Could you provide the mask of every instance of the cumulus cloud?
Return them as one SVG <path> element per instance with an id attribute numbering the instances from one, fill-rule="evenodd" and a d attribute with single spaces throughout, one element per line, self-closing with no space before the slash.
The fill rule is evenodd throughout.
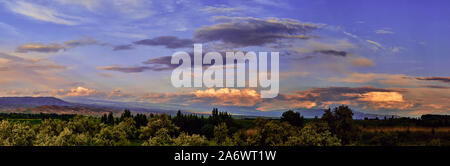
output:
<path id="1" fill-rule="evenodd" d="M 193 100 L 197 102 L 207 102 L 211 103 L 215 105 L 226 106 L 254 106 L 256 103 L 261 101 L 260 95 L 255 91 L 257 90 L 249 89 L 238 89 L 224 88 L 218 89 L 210 88 L 212 89 L 202 90 L 198 90 L 191 93 L 191 94 L 195 95 Z"/>
<path id="2" fill-rule="evenodd" d="M 313 108 L 327 108 L 334 104 L 334 105 L 345 104 L 361 108 L 362 107 L 368 107 L 368 109 L 379 109 L 383 106 L 401 105 L 399 104 L 404 102 L 401 92 L 405 91 L 391 89 L 368 87 L 330 87 L 328 88 L 313 88 L 309 90 L 300 91 L 296 91 L 292 94 L 280 94 L 279 97 L 272 99 L 269 101 L 265 101 L 259 105 L 257 109 L 263 111 L 267 111 L 275 109 L 283 110 L 284 109 L 293 109 L 304 108 L 308 109 Z"/>
<path id="3" fill-rule="evenodd" d="M 220 17 L 216 17 L 215 20 L 222 22 L 211 26 L 205 26 L 197 29 L 194 36 L 196 40 L 203 42 L 207 42 L 220 41 L 224 43 L 231 44 L 237 47 L 256 46 L 277 42 L 282 39 L 307 39 L 311 37 L 305 35 L 317 29 L 323 28 L 323 24 L 306 23 L 302 23 L 296 20 L 288 19 L 266 19 L 268 20 L 250 17 L 227 17 L 224 16 Z"/>
<path id="4" fill-rule="evenodd" d="M 398 92 L 369 92 L 367 93 L 361 94 L 359 99 L 357 100 L 362 101 L 381 102 L 403 102 L 403 95 Z"/>
<path id="5" fill-rule="evenodd" d="M 51 92 L 59 96 L 70 97 L 86 96 L 90 96 L 103 95 L 103 93 L 98 91 L 94 89 L 90 89 L 83 87 L 80 86 L 78 87 L 67 90 L 62 89 L 54 90 Z"/>
<path id="6" fill-rule="evenodd" d="M 159 37 L 158 37 L 150 39 L 146 39 L 134 42 L 134 44 L 140 45 L 155 46 L 164 46 L 167 48 L 178 48 L 193 47 L 194 41 L 190 39 L 179 39 L 178 37 L 172 36 L 161 36 Z"/>

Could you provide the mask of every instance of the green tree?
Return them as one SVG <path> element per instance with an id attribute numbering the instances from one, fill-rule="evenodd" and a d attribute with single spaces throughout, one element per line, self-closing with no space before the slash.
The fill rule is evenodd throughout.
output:
<path id="1" fill-rule="evenodd" d="M 349 144 L 357 139 L 359 135 L 359 131 L 354 123 L 352 110 L 347 106 L 342 105 L 338 107 L 337 106 L 334 110 L 335 122 L 335 128 L 334 130 L 336 134 L 342 141 L 343 145 Z"/>
<path id="2" fill-rule="evenodd" d="M 130 143 L 128 139 L 127 138 L 127 132 L 117 126 L 108 126 L 102 125 L 101 128 L 100 132 L 95 135 L 94 140 L 94 144 L 100 146 L 124 146 L 129 144 Z"/>
<path id="3" fill-rule="evenodd" d="M 272 120 L 257 119 L 256 124 L 256 128 L 253 130 L 256 130 L 256 133 L 251 135 L 247 138 L 247 143 L 251 146 L 274 146 L 283 145 L 283 144 L 290 136 L 294 136 L 296 133 L 296 128 L 288 123 L 286 122 L 279 122 Z"/>
<path id="4" fill-rule="evenodd" d="M 224 146 L 232 146 L 233 144 L 233 142 L 229 136 L 229 131 L 227 126 L 226 123 L 222 123 L 214 127 L 214 139 L 213 139 L 217 145 Z"/>
<path id="5" fill-rule="evenodd" d="M 113 125 L 114 123 L 114 117 L 112 112 L 109 112 L 107 118 L 107 123 L 105 124 L 108 124 Z"/>
<path id="6" fill-rule="evenodd" d="M 163 115 L 158 115 L 151 119 L 149 121 L 147 125 L 143 127 L 141 127 L 140 131 L 141 133 L 139 137 L 141 139 L 148 139 L 151 137 L 155 136 L 156 132 L 161 129 L 164 128 L 168 130 L 169 135 L 174 135 L 178 134 L 180 128 L 174 125 L 166 114 L 161 114 Z"/>
<path id="7" fill-rule="evenodd" d="M 186 133 L 182 132 L 177 138 L 173 139 L 173 145 L 176 146 L 206 146 L 208 145 L 208 141 L 207 141 L 206 137 L 196 134 L 190 135 Z"/>
<path id="8" fill-rule="evenodd" d="M 146 146 L 169 146 L 173 145 L 174 141 L 173 140 L 169 134 L 169 130 L 166 128 L 160 128 L 155 134 L 155 136 L 151 137 L 141 145 Z"/>
<path id="9" fill-rule="evenodd" d="M 299 112 L 296 112 L 292 110 L 291 110 L 284 112 L 281 117 L 281 121 L 283 122 L 287 122 L 292 125 L 294 126 L 301 127 L 303 126 L 304 120 L 303 116 L 301 116 Z"/>
<path id="10" fill-rule="evenodd" d="M 342 105 L 338 107 L 333 108 L 335 109 L 331 113 L 331 109 L 327 109 L 323 115 L 321 119 L 326 122 L 330 128 L 330 131 L 338 137 L 342 141 L 341 143 L 345 145 L 349 144 L 357 140 L 359 136 L 359 130 L 354 123 L 352 110 L 347 106 Z"/>
<path id="11" fill-rule="evenodd" d="M 136 123 L 133 118 L 129 117 L 124 119 L 117 125 L 117 128 L 126 132 L 127 136 L 128 139 L 132 139 L 136 138 L 137 131 L 136 127 Z"/>
<path id="12" fill-rule="evenodd" d="M 285 144 L 283 145 L 290 146 L 337 146 L 341 145 L 340 140 L 327 129 L 327 127 L 324 127 L 319 124 L 314 124 L 312 123 L 307 125 L 302 129 L 301 129 L 298 135 L 289 137 Z"/>
<path id="13" fill-rule="evenodd" d="M 34 138 L 35 134 L 34 130 L 31 127 L 31 125 L 20 123 L 13 123 L 9 122 L 6 120 L 2 120 L 0 123 L 0 145 L 3 146 L 31 146 L 32 144 L 32 139 Z"/>
<path id="14" fill-rule="evenodd" d="M 133 117 L 130 111 L 131 110 L 125 109 L 123 113 L 122 113 L 120 117 L 120 121 L 122 121 L 127 118 L 132 118 Z"/>

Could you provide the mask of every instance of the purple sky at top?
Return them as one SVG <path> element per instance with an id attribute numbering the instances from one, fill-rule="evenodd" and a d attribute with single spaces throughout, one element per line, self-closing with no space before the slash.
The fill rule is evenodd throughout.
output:
<path id="1" fill-rule="evenodd" d="M 155 70 L 167 64 L 156 60 L 170 55 L 176 51 L 191 51 L 193 47 L 169 46 L 170 42 L 180 42 L 189 44 L 202 41 L 212 51 L 224 51 L 224 49 L 267 51 L 281 51 L 281 90 L 282 95 L 317 94 L 316 98 L 297 98 L 291 102 L 304 103 L 283 108 L 273 103 L 266 105 L 260 101 L 251 106 L 242 106 L 243 110 L 269 108 L 273 110 L 292 108 L 308 109 L 321 108 L 335 104 L 348 104 L 359 110 L 414 116 L 421 113 L 450 113 L 449 77 L 450 47 L 450 19 L 449 2 L 444 0 L 313 0 L 258 0 L 198 1 L 176 0 L 157 1 L 143 0 L 41 0 L 37 1 L 19 0 L 5 0 L 0 3 L 0 74 L 1 96 L 28 95 L 51 95 L 64 98 L 77 97 L 95 98 L 109 100 L 150 102 L 146 94 L 189 93 L 195 89 L 175 89 L 169 84 L 171 70 Z M 289 31 L 288 23 L 308 24 L 315 28 L 310 32 L 302 33 Z M 251 33 L 260 43 L 235 42 L 241 32 Z M 308 39 L 267 38 L 266 34 L 305 35 Z M 382 88 L 368 91 L 337 91 L 331 87 L 343 87 L 352 88 L 363 87 Z M 193 107 L 206 103 L 222 104 L 208 97 L 204 103 L 189 103 Z M 213 26 L 221 27 L 232 33 L 227 36 L 221 31 L 214 31 Z M 263 31 L 262 33 L 245 31 L 245 27 Z M 330 88 L 328 93 L 318 92 L 316 88 Z M 436 101 L 427 101 L 430 95 L 440 99 Z M 282 96 L 275 101 L 281 103 L 288 100 Z M 87 88 L 80 96 L 77 87 Z M 229 24 L 242 29 L 237 30 L 224 26 Z M 168 37 L 174 41 L 163 41 L 160 37 Z M 121 92 L 113 98 L 110 92 Z M 380 100 L 379 98 L 395 98 L 391 100 Z M 401 100 L 396 98 L 397 94 L 401 95 Z"/>

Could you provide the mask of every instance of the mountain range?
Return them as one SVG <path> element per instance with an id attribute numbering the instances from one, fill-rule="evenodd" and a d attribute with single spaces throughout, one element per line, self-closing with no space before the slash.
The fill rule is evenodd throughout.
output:
<path id="1" fill-rule="evenodd" d="M 125 109 L 128 109 L 136 113 L 164 113 L 174 115 L 179 110 L 183 110 L 182 113 L 191 113 L 207 115 L 210 112 L 190 110 L 184 110 L 182 106 L 172 105 L 174 106 L 164 106 L 142 102 L 122 102 L 114 101 L 96 100 L 81 98 L 60 99 L 53 97 L 0 97 L 0 112 L 41 113 L 76 114 L 103 114 L 109 112 L 119 113 Z M 255 110 L 242 111 L 243 108 L 237 107 L 219 107 L 219 110 L 226 111 L 236 116 L 243 117 L 280 117 L 285 110 L 269 111 L 264 112 Z M 306 118 L 321 117 L 324 111 L 323 109 L 293 109 Z M 392 117 L 397 118 L 400 116 L 390 115 L 385 115 L 371 114 L 357 111 L 353 111 L 354 114 L 353 119 L 362 119 L 366 118 L 373 119 L 377 118 L 381 119 L 385 117 Z"/>

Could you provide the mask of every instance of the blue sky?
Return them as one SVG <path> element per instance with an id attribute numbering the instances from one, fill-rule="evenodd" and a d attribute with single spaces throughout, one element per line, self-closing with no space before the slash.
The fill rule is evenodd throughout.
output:
<path id="1" fill-rule="evenodd" d="M 160 106 L 173 105 L 193 111 L 209 111 L 209 106 L 238 108 L 238 113 L 294 109 L 320 109 L 341 104 L 346 104 L 359 111 L 407 116 L 418 116 L 425 113 L 448 114 L 450 110 L 449 61 L 450 12 L 446 8 L 450 2 L 434 0 L 429 1 L 399 0 L 395 1 L 381 0 L 376 1 L 346 0 L 342 1 L 324 0 L 312 1 L 302 0 L 280 1 L 260 0 L 238 1 L 197 1 L 175 0 L 158 1 L 144 0 L 36 0 L 32 1 L 22 0 L 12 1 L 0 1 L 0 92 L 2 96 L 54 96 L 68 99 L 77 97 L 109 100 L 142 102 Z M 170 77 L 173 66 L 167 65 L 167 57 L 177 51 L 192 51 L 192 43 L 203 43 L 208 51 L 240 50 L 245 51 L 279 51 L 281 67 L 280 94 L 277 98 L 265 100 L 251 96 L 256 89 L 246 88 L 237 90 L 216 88 L 179 89 L 171 86 Z"/>

